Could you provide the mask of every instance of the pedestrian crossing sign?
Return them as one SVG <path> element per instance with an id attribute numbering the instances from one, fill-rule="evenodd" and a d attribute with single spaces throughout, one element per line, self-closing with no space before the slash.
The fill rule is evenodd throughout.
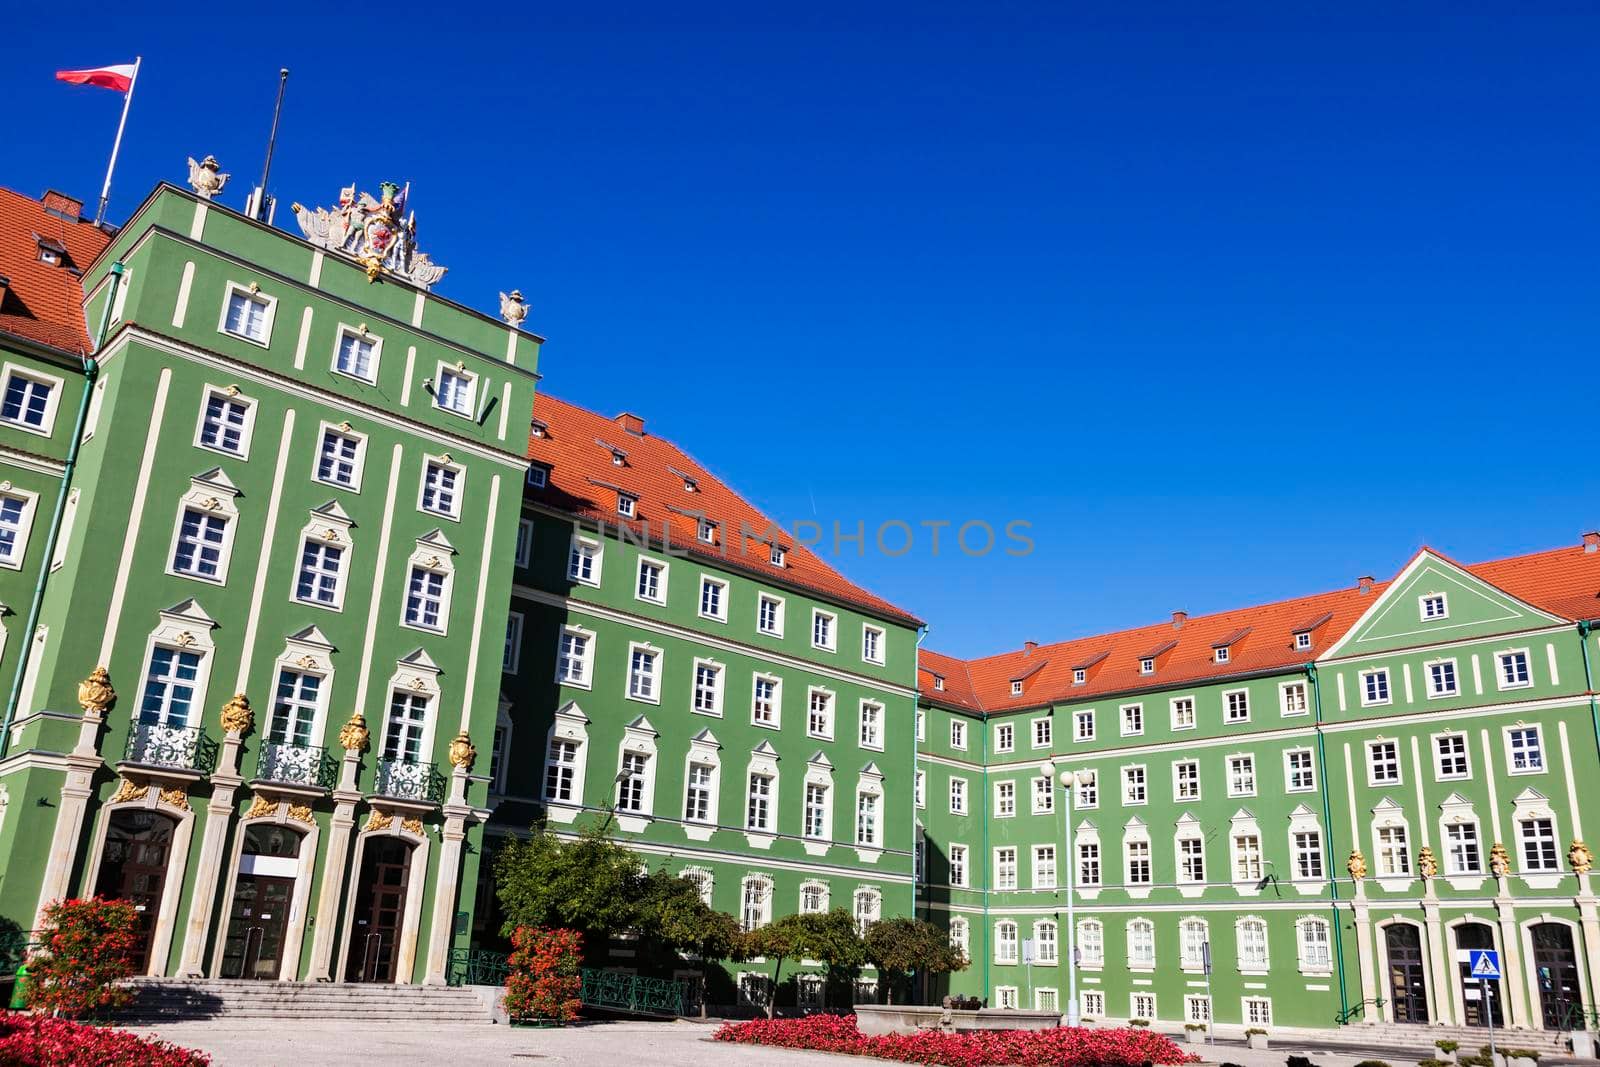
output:
<path id="1" fill-rule="evenodd" d="M 1479 979 L 1499 980 L 1501 976 L 1498 950 L 1476 949 L 1470 951 L 1469 964 L 1469 972 L 1471 977 Z"/>

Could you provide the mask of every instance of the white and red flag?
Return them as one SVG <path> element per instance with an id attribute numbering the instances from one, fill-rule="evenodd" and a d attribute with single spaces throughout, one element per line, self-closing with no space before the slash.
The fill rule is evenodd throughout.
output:
<path id="1" fill-rule="evenodd" d="M 133 63 L 77 70 L 62 70 L 56 72 L 55 79 L 74 84 L 96 86 L 120 92 L 124 95 L 124 103 L 95 220 L 96 226 L 103 220 L 109 199 L 112 176 L 125 127 L 133 90 L 137 78 L 142 57 L 137 57 Z"/>
<path id="2" fill-rule="evenodd" d="M 62 70 L 56 72 L 55 79 L 74 84 L 102 87 L 125 93 L 131 89 L 136 71 L 136 64 L 129 63 L 81 70 Z"/>

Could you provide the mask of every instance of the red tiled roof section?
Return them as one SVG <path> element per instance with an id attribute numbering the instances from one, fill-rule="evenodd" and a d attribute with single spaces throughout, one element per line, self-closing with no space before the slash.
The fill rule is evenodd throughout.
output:
<path id="1" fill-rule="evenodd" d="M 72 221 L 45 210 L 43 201 L 0 187 L 0 273 L 9 283 L 0 293 L 0 330 L 68 352 L 85 353 L 91 345 L 82 310 L 83 293 L 79 273 L 102 251 L 112 236 L 88 220 Z M 41 239 L 64 249 L 62 264 L 50 264 L 39 259 Z M 52 202 L 69 210 L 78 202 L 53 193 Z"/>
<path id="2" fill-rule="evenodd" d="M 918 618 L 852 583 L 782 529 L 777 543 L 786 550 L 784 567 L 771 565 L 769 543 L 741 534 L 746 527 L 763 535 L 774 523 L 707 469 L 669 441 L 648 432 L 630 432 L 638 416 L 610 418 L 540 392 L 534 403 L 533 420 L 544 425 L 543 436 L 530 436 L 528 458 L 551 468 L 545 489 L 528 489 L 528 498 L 560 511 L 615 525 L 626 524 L 637 530 L 645 528 L 653 540 L 666 536 L 674 548 L 752 572 L 766 580 L 796 586 L 822 598 L 912 626 L 920 625 Z M 636 516 L 631 522 L 617 514 L 618 489 L 636 496 Z M 701 515 L 718 525 L 716 546 L 698 540 L 698 519 Z M 624 454 L 622 466 L 613 461 L 616 451 Z M 695 491 L 686 490 L 686 476 L 694 481 Z"/>
<path id="3" fill-rule="evenodd" d="M 1099 635 L 966 661 L 925 650 L 920 653 L 919 686 L 926 699 L 963 708 L 993 712 L 1158 686 L 1164 687 L 1303 664 L 1324 652 L 1348 631 L 1390 583 L 1379 582 L 1366 595 L 1354 588 L 1189 619 L 1178 630 L 1167 622 L 1106 635 Z M 1600 552 L 1575 546 L 1466 566 L 1468 570 L 1513 596 L 1567 620 L 1600 618 Z M 1177 640 L 1154 676 L 1138 674 L 1139 659 L 1161 643 Z M 1011 695 L 1010 682 L 1040 657 L 1047 660 L 1046 667 L 1019 698 Z M 1106 658 L 1084 685 L 1072 685 L 1072 664 L 1082 664 L 1102 655 Z M 1249 629 L 1224 665 L 1214 662 L 1214 646 Z M 1311 649 L 1297 650 L 1292 646 L 1295 632 L 1313 625 Z M 945 676 L 945 692 L 932 690 L 932 671 Z"/>

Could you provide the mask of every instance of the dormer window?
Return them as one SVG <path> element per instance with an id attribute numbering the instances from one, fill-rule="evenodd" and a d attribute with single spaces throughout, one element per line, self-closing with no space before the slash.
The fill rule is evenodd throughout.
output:
<path id="1" fill-rule="evenodd" d="M 626 454 L 618 450 L 613 450 L 612 455 L 612 461 L 614 466 L 620 467 L 625 465 L 626 461 Z"/>
<path id="2" fill-rule="evenodd" d="M 1298 651 L 1302 651 L 1309 650 L 1312 645 L 1312 634 L 1308 631 L 1294 633 L 1294 648 Z"/>
<path id="3" fill-rule="evenodd" d="M 1448 614 L 1446 596 L 1442 593 L 1423 594 L 1419 599 L 1421 619 L 1428 621 L 1446 618 Z"/>
<path id="4" fill-rule="evenodd" d="M 617 500 L 617 511 L 620 516 L 630 518 L 635 517 L 637 498 L 627 493 L 619 493 Z"/>
<path id="5" fill-rule="evenodd" d="M 716 544 L 717 524 L 709 519 L 701 518 L 698 524 L 697 536 L 701 542 L 709 544 Z"/>
<path id="6" fill-rule="evenodd" d="M 1086 668 L 1076 668 L 1073 672 L 1073 685 L 1082 685 L 1086 683 L 1087 676 L 1087 672 Z"/>
<path id="7" fill-rule="evenodd" d="M 786 566 L 786 550 L 777 544 L 771 546 L 770 560 L 773 566 L 782 567 Z"/>
<path id="8" fill-rule="evenodd" d="M 548 483 L 549 468 L 541 464 L 535 463 L 529 467 L 526 480 L 529 487 L 539 489 L 545 488 Z"/>
<path id="9" fill-rule="evenodd" d="M 1024 684 L 1022 680 L 1013 680 L 1011 683 L 1011 696 L 1019 696 L 1023 694 Z"/>
<path id="10" fill-rule="evenodd" d="M 63 263 L 65 250 L 64 246 L 50 239 L 40 237 L 38 241 L 38 261 L 57 267 Z"/>
<path id="11" fill-rule="evenodd" d="M 536 438 L 543 438 L 547 436 L 547 424 L 538 420 L 532 420 L 530 424 L 530 436 Z"/>
<path id="12" fill-rule="evenodd" d="M 937 691 L 943 691 L 945 687 L 943 676 L 935 675 L 933 681 L 933 688 Z"/>
<path id="13" fill-rule="evenodd" d="M 1214 651 L 1214 661 L 1219 664 L 1227 664 L 1230 660 L 1230 651 L 1229 646 L 1218 646 Z"/>
<path id="14" fill-rule="evenodd" d="M 1141 658 L 1139 665 L 1139 670 L 1141 675 L 1152 675 L 1155 670 L 1155 660 L 1151 657 Z"/>

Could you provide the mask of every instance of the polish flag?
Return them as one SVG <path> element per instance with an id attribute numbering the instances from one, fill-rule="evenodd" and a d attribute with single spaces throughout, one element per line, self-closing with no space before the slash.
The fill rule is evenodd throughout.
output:
<path id="1" fill-rule="evenodd" d="M 136 68 L 135 64 L 123 64 L 89 69 L 56 71 L 55 79 L 74 84 L 96 86 L 126 93 L 131 88 Z"/>

